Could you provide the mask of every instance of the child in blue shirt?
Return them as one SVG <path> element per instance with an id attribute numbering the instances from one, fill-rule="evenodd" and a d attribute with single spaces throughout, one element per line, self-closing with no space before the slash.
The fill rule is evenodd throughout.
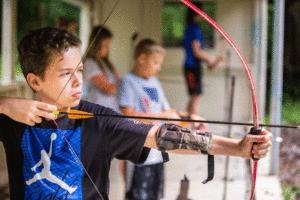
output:
<path id="1" fill-rule="evenodd" d="M 185 51 L 184 73 L 188 89 L 188 91 L 190 96 L 189 101 L 187 107 L 187 112 L 190 114 L 194 114 L 198 113 L 200 103 L 200 99 L 202 92 L 202 75 L 203 67 L 202 65 L 205 61 L 210 69 L 215 69 L 220 61 L 224 60 L 223 56 L 216 57 L 210 54 L 203 50 L 204 43 L 203 40 L 203 35 L 202 30 L 198 23 L 201 19 L 199 15 L 191 9 L 189 8 L 187 13 L 186 22 L 186 28 L 185 28 L 183 44 Z M 201 9 L 203 6 L 201 2 L 195 2 L 194 4 Z"/>
<path id="2" fill-rule="evenodd" d="M 145 39 L 140 41 L 135 50 L 135 64 L 132 71 L 122 77 L 118 85 L 117 100 L 122 114 L 132 116 L 158 117 L 163 118 L 174 118 L 179 119 L 182 117 L 187 117 L 187 113 L 178 112 L 171 108 L 167 100 L 162 87 L 156 75 L 160 70 L 165 54 L 165 50 L 150 39 Z M 164 154 L 157 150 L 151 149 L 150 153 L 143 166 L 135 166 L 133 174 L 132 181 L 127 182 L 127 187 L 126 200 L 140 199 L 138 200 L 158 199 L 162 198 L 163 194 L 164 172 L 163 163 L 167 158 L 167 154 Z M 152 124 L 161 125 L 163 121 L 155 121 L 143 120 L 143 122 Z M 191 115 L 191 119 L 203 119 L 196 115 Z M 202 131 L 206 130 L 205 125 L 203 123 Z"/>

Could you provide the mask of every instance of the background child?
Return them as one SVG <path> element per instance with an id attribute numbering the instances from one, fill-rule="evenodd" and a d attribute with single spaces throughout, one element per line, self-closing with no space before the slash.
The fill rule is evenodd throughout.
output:
<path id="1" fill-rule="evenodd" d="M 186 28 L 185 28 L 183 44 L 184 44 L 185 54 L 184 73 L 188 88 L 188 91 L 190 96 L 189 101 L 187 107 L 187 112 L 190 114 L 197 114 L 199 111 L 200 99 L 202 92 L 202 61 L 206 62 L 209 68 L 214 69 L 216 68 L 219 62 L 223 60 L 223 56 L 216 57 L 210 54 L 203 50 L 204 43 L 203 42 L 203 36 L 201 28 L 198 23 L 202 18 L 195 12 L 192 9 L 188 8 L 186 20 Z M 203 7 L 201 2 L 195 2 L 194 4 L 201 9 Z"/>
<path id="2" fill-rule="evenodd" d="M 111 32 L 105 27 L 101 26 L 96 26 L 93 30 L 90 37 L 90 45 L 95 38 L 95 41 L 90 48 L 87 54 L 87 57 L 84 61 L 84 79 L 87 85 L 88 92 L 88 96 L 87 100 L 91 102 L 95 103 L 114 109 L 115 111 L 119 111 L 115 96 L 117 88 L 117 83 L 119 79 L 119 76 L 116 70 L 109 60 L 109 53 L 111 41 L 113 36 Z M 96 36 L 100 29 L 101 29 L 100 33 Z"/>
<path id="3" fill-rule="evenodd" d="M 172 118 L 179 119 L 183 116 L 187 116 L 187 113 L 179 113 L 172 109 L 170 107 L 160 83 L 156 77 L 156 75 L 160 70 L 165 54 L 165 50 L 150 39 L 145 39 L 140 41 L 135 50 L 135 64 L 131 73 L 129 73 L 123 76 L 118 86 L 118 101 L 120 108 L 122 114 L 132 116 L 142 116 L 153 117 Z M 163 156 L 167 156 L 152 148 L 149 155 L 149 156 L 143 166 L 135 166 L 131 183 L 126 183 L 131 185 L 126 194 L 126 199 L 148 199 L 160 199 L 163 195 L 164 174 L 163 161 Z M 163 123 L 159 121 L 154 122 L 147 120 L 142 120 L 143 122 L 153 124 L 161 125 Z M 201 119 L 199 116 L 191 115 L 192 119 Z"/>
<path id="4" fill-rule="evenodd" d="M 74 19 L 66 17 L 61 16 L 57 18 L 58 23 L 57 25 L 59 29 L 61 29 L 66 30 L 71 32 L 75 35 L 77 35 L 77 30 L 78 28 L 77 23 Z"/>

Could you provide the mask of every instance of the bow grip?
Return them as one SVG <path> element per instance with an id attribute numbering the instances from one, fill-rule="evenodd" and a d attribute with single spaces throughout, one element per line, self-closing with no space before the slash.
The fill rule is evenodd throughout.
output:
<path id="1" fill-rule="evenodd" d="M 250 131 L 250 134 L 255 135 L 260 135 L 262 129 L 260 128 L 256 128 L 252 127 Z M 258 160 L 260 159 L 254 158 L 254 154 L 252 154 L 252 159 L 254 160 Z M 258 143 L 253 143 L 256 144 Z"/>

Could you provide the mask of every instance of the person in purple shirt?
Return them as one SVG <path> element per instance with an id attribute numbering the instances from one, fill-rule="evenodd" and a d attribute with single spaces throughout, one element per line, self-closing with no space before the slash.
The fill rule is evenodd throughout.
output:
<path id="1" fill-rule="evenodd" d="M 203 42 L 203 36 L 201 28 L 197 23 L 202 19 L 198 14 L 189 8 L 187 15 L 186 21 L 187 23 L 184 35 L 184 39 L 183 41 L 185 52 L 185 57 L 184 72 L 187 84 L 190 97 L 189 102 L 187 107 L 187 111 L 190 115 L 193 114 L 198 114 L 200 99 L 202 92 L 202 62 L 205 61 L 210 69 L 215 69 L 219 62 L 223 60 L 223 56 L 216 57 L 210 54 L 203 50 L 204 43 Z M 203 6 L 201 2 L 193 3 L 202 10 Z"/>

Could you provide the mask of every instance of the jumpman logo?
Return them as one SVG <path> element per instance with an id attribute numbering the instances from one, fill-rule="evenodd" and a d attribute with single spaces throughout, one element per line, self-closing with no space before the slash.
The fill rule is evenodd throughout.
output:
<path id="1" fill-rule="evenodd" d="M 51 173 L 50 168 L 51 163 L 50 158 L 52 154 L 52 148 L 53 142 L 56 138 L 57 137 L 55 133 L 52 133 L 51 136 L 51 141 L 49 153 L 47 154 L 45 150 L 42 150 L 41 153 L 41 159 L 35 166 L 30 169 L 33 171 L 35 171 L 37 167 L 41 166 L 43 164 L 44 167 L 40 173 L 35 174 L 35 176 L 31 179 L 27 181 L 26 182 L 27 185 L 30 185 L 35 182 L 39 180 L 44 179 L 48 180 L 48 181 L 58 185 L 62 188 L 66 190 L 71 194 L 77 189 L 77 186 L 73 188 L 69 186 L 64 182 L 55 176 Z"/>

